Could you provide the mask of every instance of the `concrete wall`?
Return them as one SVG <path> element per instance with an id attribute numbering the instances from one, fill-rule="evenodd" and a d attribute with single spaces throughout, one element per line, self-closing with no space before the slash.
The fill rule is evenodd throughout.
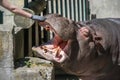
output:
<path id="1" fill-rule="evenodd" d="M 91 14 L 94 14 L 92 15 L 96 14 L 96 17 L 99 18 L 113 17 L 117 18 L 120 17 L 120 0 L 89 0 L 90 2 L 90 10 Z"/>
<path id="2" fill-rule="evenodd" d="M 12 75 L 14 68 L 13 62 L 14 64 L 13 59 L 13 24 L 14 26 L 13 17 L 13 13 L 12 13 L 9 11 L 0 6 L 0 9 L 3 13 L 3 24 L 0 24 L 0 80 L 14 80 L 13 73 Z M 13 3 L 13 0 L 10 0 L 11 3 Z"/>
<path id="3" fill-rule="evenodd" d="M 12 73 L 14 68 L 13 61 L 13 39 L 12 30 L 8 28 L 9 29 L 5 29 L 3 25 L 1 28 L 0 26 L 0 80 L 14 80 L 13 77 Z"/>

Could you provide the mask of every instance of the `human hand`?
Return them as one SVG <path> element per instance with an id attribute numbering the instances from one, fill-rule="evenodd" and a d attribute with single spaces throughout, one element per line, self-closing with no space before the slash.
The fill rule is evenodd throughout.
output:
<path id="1" fill-rule="evenodd" d="M 42 22 L 46 20 L 46 18 L 44 16 L 32 15 L 31 19 L 41 21 Z"/>

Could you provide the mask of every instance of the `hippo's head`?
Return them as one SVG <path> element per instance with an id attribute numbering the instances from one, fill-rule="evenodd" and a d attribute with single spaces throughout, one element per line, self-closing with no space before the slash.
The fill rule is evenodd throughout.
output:
<path id="1" fill-rule="evenodd" d="M 68 51 L 69 44 L 70 46 L 71 44 L 71 40 L 74 40 L 76 38 L 76 34 L 75 29 L 77 28 L 75 22 L 71 20 L 69 20 L 66 18 L 64 18 L 57 14 L 51 14 L 44 16 L 47 18 L 45 22 L 39 22 L 39 25 L 43 27 L 48 30 L 48 29 L 54 33 L 54 36 L 51 42 L 51 44 L 47 44 L 45 45 L 44 46 L 49 49 L 47 53 L 45 54 L 47 55 L 42 54 L 45 52 L 40 52 L 41 50 L 39 49 L 34 47 L 33 50 L 36 51 L 45 58 L 49 60 L 52 60 L 58 62 L 65 62 L 63 61 L 67 58 L 68 54 L 67 55 Z M 53 54 L 52 54 L 49 52 L 51 47 L 52 45 L 52 49 L 51 52 L 53 49 Z M 56 50 L 57 52 L 57 53 L 55 52 Z"/>

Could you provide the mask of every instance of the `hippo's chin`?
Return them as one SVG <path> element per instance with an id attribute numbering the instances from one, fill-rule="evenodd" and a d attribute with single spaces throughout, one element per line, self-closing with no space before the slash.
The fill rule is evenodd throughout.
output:
<path id="1" fill-rule="evenodd" d="M 42 57 L 48 60 L 53 61 L 60 63 L 64 62 L 68 56 L 66 54 L 60 47 L 52 48 L 49 47 L 54 45 L 42 45 L 44 46 L 36 47 L 32 47 L 32 50 L 37 53 L 35 54 L 39 57 Z"/>

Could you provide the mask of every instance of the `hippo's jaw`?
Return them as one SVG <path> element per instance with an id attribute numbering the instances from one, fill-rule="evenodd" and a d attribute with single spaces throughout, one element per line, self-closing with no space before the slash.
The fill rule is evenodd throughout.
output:
<path id="1" fill-rule="evenodd" d="M 44 44 L 46 45 L 43 44 L 42 46 L 38 47 L 34 47 L 31 49 L 39 54 L 39 55 L 48 60 L 54 61 L 60 63 L 64 62 L 68 57 L 66 53 L 67 52 L 67 48 L 69 44 L 69 41 L 65 41 L 60 37 L 58 35 L 55 30 L 50 27 L 47 25 L 47 27 L 43 26 L 45 29 L 50 30 L 54 33 L 55 36 L 54 37 L 51 43 L 52 44 Z"/>
<path id="2" fill-rule="evenodd" d="M 37 56 L 42 57 L 48 60 L 53 61 L 60 63 L 64 62 L 68 56 L 66 54 L 60 47 L 57 47 L 52 49 L 49 47 L 54 45 L 42 45 L 44 46 L 36 47 L 32 47 L 32 50 L 36 52 L 37 52 Z M 43 48 L 44 47 L 46 48 Z"/>
<path id="3" fill-rule="evenodd" d="M 56 33 L 53 39 L 53 44 L 52 44 L 54 48 L 52 48 L 57 50 L 56 54 L 54 58 L 55 61 L 61 63 L 65 61 L 68 57 L 67 53 L 68 49 L 69 44 L 70 46 L 70 41 L 69 40 L 67 41 L 62 40 Z"/>

